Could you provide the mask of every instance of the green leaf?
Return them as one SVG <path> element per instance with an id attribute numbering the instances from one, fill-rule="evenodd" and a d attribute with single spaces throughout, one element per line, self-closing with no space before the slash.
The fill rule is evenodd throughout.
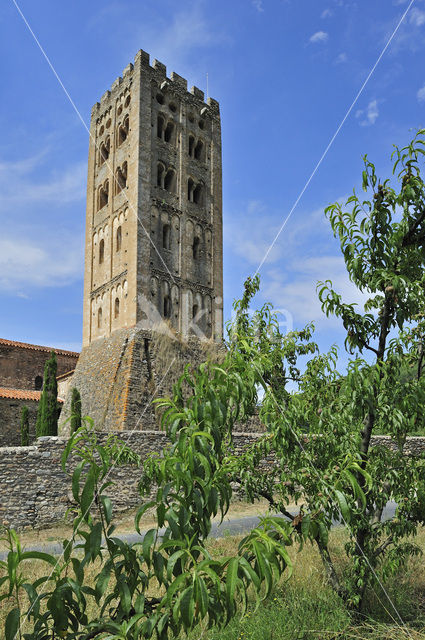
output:
<path id="1" fill-rule="evenodd" d="M 72 475 L 72 493 L 75 501 L 79 502 L 79 482 L 84 463 L 82 460 L 77 466 L 74 471 Z"/>
<path id="2" fill-rule="evenodd" d="M 185 630 L 190 629 L 193 623 L 193 619 L 194 609 L 195 604 L 193 596 L 193 586 L 188 586 L 183 592 L 180 597 L 179 602 L 179 606 L 181 617 Z"/>
<path id="3" fill-rule="evenodd" d="M 103 495 L 99 497 L 103 506 L 105 519 L 106 520 L 106 524 L 109 525 L 112 519 L 112 503 L 109 497 L 107 496 L 103 496 Z"/>
<path id="4" fill-rule="evenodd" d="M 42 560 L 48 563 L 54 567 L 58 566 L 58 561 L 55 557 L 43 552 L 33 551 L 30 551 L 21 553 L 21 560 L 35 560 L 33 559 Z"/>
<path id="5" fill-rule="evenodd" d="M 129 588 L 126 582 L 125 576 L 119 581 L 118 586 L 120 594 L 120 598 L 121 604 L 125 613 L 128 614 L 130 610 L 131 606 L 131 596 Z"/>
<path id="6" fill-rule="evenodd" d="M 136 515 L 135 520 L 135 527 L 138 533 L 140 534 L 140 521 L 145 512 L 156 504 L 155 501 L 151 501 L 147 503 L 146 503 L 140 507 Z"/>
<path id="7" fill-rule="evenodd" d="M 169 581 L 172 579 L 174 569 L 175 565 L 179 558 L 182 558 L 187 553 L 186 550 L 178 550 L 169 557 L 167 564 L 167 577 Z"/>
<path id="8" fill-rule="evenodd" d="M 15 636 L 17 635 L 19 627 L 20 619 L 20 608 L 14 608 L 8 613 L 5 624 L 5 640 L 15 640 Z"/>
<path id="9" fill-rule="evenodd" d="M 145 535 L 143 539 L 142 548 L 143 557 L 149 568 L 151 564 L 151 547 L 156 537 L 157 531 L 156 529 L 150 529 Z"/>
<path id="10" fill-rule="evenodd" d="M 235 593 L 237 581 L 239 563 L 239 559 L 236 557 L 230 560 L 228 565 L 226 577 L 226 596 L 228 607 L 232 607 L 235 597 Z"/>
<path id="11" fill-rule="evenodd" d="M 340 491 L 336 489 L 335 488 L 335 492 L 342 516 L 345 522 L 347 523 L 349 522 L 351 517 L 351 513 L 349 508 L 344 494 Z"/>
<path id="12" fill-rule="evenodd" d="M 93 467 L 90 467 L 84 487 L 81 495 L 80 504 L 82 513 L 85 520 L 89 517 L 89 512 L 94 499 L 94 494 L 95 482 L 94 471 Z"/>

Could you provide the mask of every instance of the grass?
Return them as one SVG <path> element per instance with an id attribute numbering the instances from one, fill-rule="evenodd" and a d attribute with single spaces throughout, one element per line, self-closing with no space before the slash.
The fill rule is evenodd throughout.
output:
<path id="1" fill-rule="evenodd" d="M 244 616 L 234 619 L 225 629 L 193 632 L 189 640 L 364 640 L 398 640 L 409 638 L 413 640 L 425 640 L 425 568 L 421 557 L 412 559 L 405 570 L 385 583 L 386 590 L 406 625 L 405 629 L 381 589 L 370 590 L 363 615 L 354 621 L 341 600 L 324 582 L 321 562 L 315 547 L 307 544 L 299 554 L 295 548 L 290 550 L 295 569 L 290 579 L 281 582 L 268 602 L 262 603 L 256 611 L 252 606 Z M 340 568 L 346 563 L 343 546 L 347 536 L 341 527 L 331 532 L 330 545 L 332 554 Z M 231 553 L 237 540 L 231 538 L 214 541 L 210 548 L 218 555 Z M 425 529 L 421 529 L 416 541 L 425 552 Z"/>
<path id="2" fill-rule="evenodd" d="M 406 624 L 408 632 L 401 625 L 384 594 L 380 589 L 369 592 L 365 609 L 361 618 L 354 620 L 347 611 L 343 603 L 324 582 L 321 562 L 315 547 L 308 544 L 298 553 L 296 548 L 289 548 L 294 564 L 294 572 L 290 580 L 282 580 L 268 601 L 263 603 L 255 610 L 253 600 L 245 615 L 236 618 L 223 630 L 209 630 L 198 628 L 189 635 L 189 640 L 399 640 L 404 639 L 425 640 L 425 567 L 421 557 L 412 559 L 407 568 L 385 584 L 388 593 Z M 212 554 L 216 556 L 230 555 L 235 553 L 240 537 L 228 536 L 208 542 Z M 346 538 L 343 529 L 336 529 L 331 532 L 330 542 L 331 552 L 338 566 L 343 567 L 345 563 L 344 544 Z M 35 580 L 46 569 L 37 562 L 27 563 L 31 580 Z M 4 619 L 12 603 L 5 601 L 0 604 L 0 629 L 3 629 Z M 425 552 L 425 528 L 420 530 L 416 541 Z M 249 505 L 233 505 L 233 515 L 247 514 L 245 510 Z M 90 568 L 89 577 L 93 578 L 100 569 L 98 565 Z M 90 607 L 94 614 L 95 604 L 90 602 Z"/>

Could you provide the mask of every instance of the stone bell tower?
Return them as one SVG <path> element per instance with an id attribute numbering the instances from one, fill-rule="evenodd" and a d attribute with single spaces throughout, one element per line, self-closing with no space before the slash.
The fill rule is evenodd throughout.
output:
<path id="1" fill-rule="evenodd" d="M 211 97 L 205 104 L 203 92 L 194 86 L 188 93 L 186 80 L 174 72 L 167 78 L 165 65 L 155 60 L 150 67 L 148 53 L 140 50 L 134 60 L 92 109 L 89 150 L 86 225 L 83 346 L 124 327 L 151 326 L 160 318 L 166 319 L 175 330 L 183 335 L 196 334 L 220 341 L 222 335 L 222 211 L 221 132 L 219 106 Z"/>
<path id="2" fill-rule="evenodd" d="M 187 363 L 195 364 L 205 358 L 205 351 L 221 341 L 223 320 L 221 131 L 219 105 L 210 97 L 205 103 L 203 92 L 194 86 L 188 93 L 186 80 L 173 71 L 168 78 L 165 66 L 155 59 L 150 67 L 149 54 L 141 50 L 92 110 L 89 149 L 86 224 L 83 335 L 83 346 L 70 387 L 77 387 L 81 394 L 83 414 L 92 417 L 96 428 L 103 431 L 156 428 L 155 414 L 151 407 L 152 393 L 169 393 L 173 379 L 168 367 L 178 365 L 175 374 Z M 157 350 L 159 331 L 154 330 L 165 322 L 169 343 Z M 68 396 L 61 414 L 61 430 L 66 433 L 71 401 Z"/>

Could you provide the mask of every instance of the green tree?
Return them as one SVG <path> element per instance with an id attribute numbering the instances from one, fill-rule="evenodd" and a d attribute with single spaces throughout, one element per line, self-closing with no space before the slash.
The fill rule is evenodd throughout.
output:
<path id="1" fill-rule="evenodd" d="M 29 412 L 28 407 L 24 405 L 22 408 L 20 426 L 21 442 L 21 446 L 29 446 Z"/>
<path id="2" fill-rule="evenodd" d="M 75 433 L 79 429 L 80 429 L 82 424 L 81 413 L 81 397 L 79 392 L 77 388 L 73 387 L 72 389 L 71 402 L 71 408 L 70 431 L 71 434 Z"/>
<path id="3" fill-rule="evenodd" d="M 145 535 L 142 542 L 130 543 L 117 537 L 113 521 L 113 504 L 107 493 L 112 483 L 109 478 L 111 467 L 120 464 L 140 464 L 140 458 L 112 434 L 104 443 L 99 442 L 91 420 L 86 419 L 81 429 L 72 435 L 62 457 L 62 468 L 66 471 L 69 458 L 73 457 L 71 481 L 73 497 L 78 507 L 71 539 L 63 541 L 64 553 L 59 559 L 41 552 L 22 550 L 17 534 L 11 529 L 4 534 L 10 549 L 7 561 L 0 561 L 4 574 L 1 585 L 12 604 L 5 623 L 5 640 L 13 640 L 23 624 L 22 637 L 34 640 L 53 640 L 58 637 L 82 640 L 90 638 L 128 640 L 156 637 L 160 640 L 176 637 L 203 621 L 210 627 L 225 625 L 237 611 L 239 604 L 246 605 L 249 586 L 259 598 L 267 597 L 276 581 L 286 568 L 291 567 L 286 545 L 290 544 L 291 526 L 281 518 L 264 518 L 261 525 L 242 540 L 236 557 L 211 558 L 205 544 L 213 516 L 220 512 L 224 518 L 232 492 L 229 473 L 223 473 L 222 464 L 226 449 L 226 427 L 252 406 L 251 379 L 246 385 L 237 371 L 226 371 L 215 366 L 204 366 L 192 376 L 185 374 L 184 382 L 193 383 L 202 396 L 201 402 L 194 397 L 185 410 L 181 406 L 182 381 L 177 385 L 174 398 L 160 403 L 164 407 L 163 422 L 171 441 L 163 456 L 154 455 L 144 463 L 142 482 L 144 492 L 159 482 L 151 499 L 140 508 L 134 522 L 138 532 L 146 509 L 152 508 L 157 522 Z M 26 560 L 41 560 L 46 566 L 46 575 L 33 582 L 26 572 Z M 177 418 L 173 409 L 174 405 L 179 409 Z M 205 403 L 205 392 L 211 404 Z"/>
<path id="4" fill-rule="evenodd" d="M 53 350 L 50 357 L 46 362 L 44 370 L 44 377 L 43 388 L 40 399 L 37 413 L 36 426 L 36 437 L 57 435 L 58 415 L 57 388 L 57 361 L 55 352 Z"/>
<path id="5" fill-rule="evenodd" d="M 260 414 L 269 432 L 264 438 L 277 457 L 278 465 L 270 474 L 259 473 L 256 465 L 258 458 L 248 452 L 242 461 L 234 460 L 234 472 L 253 499 L 260 495 L 268 498 L 271 506 L 291 519 L 300 541 L 310 538 L 317 544 L 330 582 L 352 607 L 361 610 L 367 588 L 397 570 L 409 556 L 421 552 L 411 541 L 419 525 L 425 523 L 425 459 L 403 455 L 407 436 L 413 427 L 423 430 L 425 393 L 423 344 L 425 333 L 425 188 L 420 171 L 425 145 L 422 130 L 406 148 L 394 150 L 394 182 L 378 180 L 374 165 L 365 158 L 362 187 L 371 195 L 361 200 L 355 192 L 345 205 L 335 204 L 326 209 L 334 234 L 339 240 L 349 278 L 367 297 L 364 312 L 344 301 L 328 281 L 317 285 L 323 310 L 340 318 L 346 331 L 346 347 L 351 357 L 346 374 L 342 377 L 337 370 L 337 348 L 326 354 L 315 353 L 301 375 L 295 361 L 307 346 L 316 352 L 316 346 L 310 343 L 310 330 L 281 336 L 266 307 L 249 317 L 246 305 L 239 303 L 239 315 L 232 330 L 233 348 L 245 358 L 247 370 L 255 367 L 264 393 Z M 346 548 L 350 563 L 347 576 L 339 572 L 328 547 L 328 531 L 336 519 L 347 527 L 350 538 Z M 395 444 L 394 451 L 371 443 L 373 433 L 390 434 Z M 298 392 L 285 396 L 281 388 L 276 389 L 276 374 L 280 384 L 290 379 L 298 381 Z M 383 510 L 389 500 L 398 504 L 394 517 L 383 521 Z M 294 498 L 301 505 L 298 515 L 289 514 L 287 506 Z M 415 376 L 405 375 L 406 367 L 416 372 Z M 306 423 L 309 427 L 309 436 L 303 434 Z"/>

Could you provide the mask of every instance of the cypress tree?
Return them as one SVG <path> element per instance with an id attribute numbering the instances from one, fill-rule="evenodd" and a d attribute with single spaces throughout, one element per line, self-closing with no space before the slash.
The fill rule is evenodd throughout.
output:
<path id="1" fill-rule="evenodd" d="M 57 409 L 57 382 L 56 378 L 57 372 L 57 364 L 56 355 L 53 350 L 50 357 L 46 362 L 44 372 L 44 381 L 37 414 L 36 429 L 36 437 L 57 435 L 58 410 Z"/>
<path id="2" fill-rule="evenodd" d="M 24 405 L 22 408 L 20 427 L 21 441 L 21 446 L 29 446 L 29 412 L 28 407 Z"/>
<path id="3" fill-rule="evenodd" d="M 73 387 L 72 391 L 71 402 L 71 410 L 70 431 L 71 435 L 78 429 L 81 427 L 81 397 L 79 392 L 77 388 Z"/>

